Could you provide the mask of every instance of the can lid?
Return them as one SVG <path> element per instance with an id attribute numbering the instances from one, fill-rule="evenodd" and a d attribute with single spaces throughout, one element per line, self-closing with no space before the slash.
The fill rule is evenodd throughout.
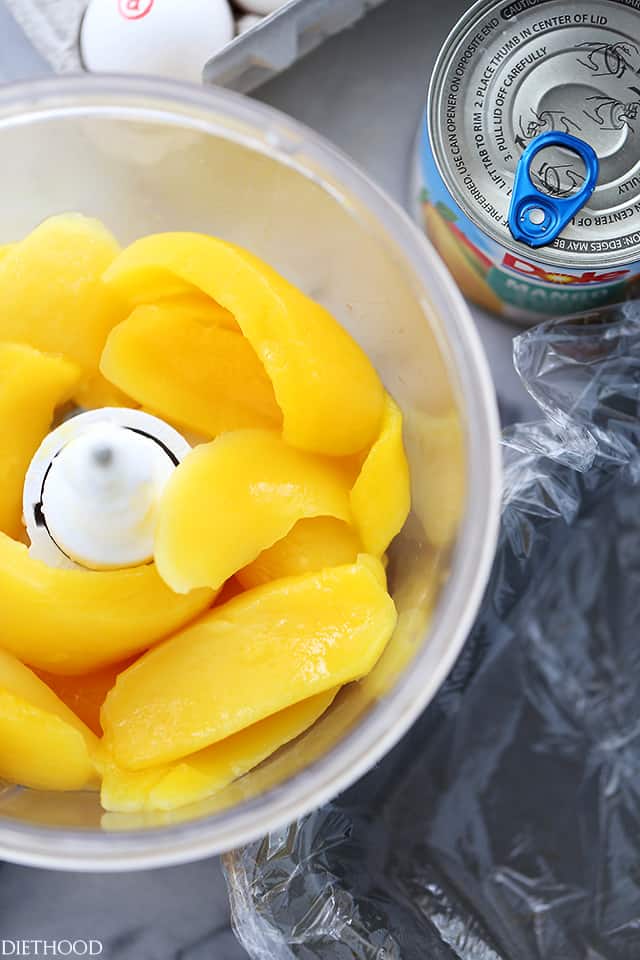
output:
<path id="1" fill-rule="evenodd" d="M 543 133 L 567 133 L 592 147 L 599 164 L 598 179 L 590 199 L 574 211 L 553 243 L 540 246 L 535 258 L 552 265 L 583 266 L 615 265 L 640 259 L 640 10 L 635 0 L 517 0 L 510 3 L 481 0 L 472 7 L 451 34 L 434 69 L 429 95 L 428 123 L 434 157 L 444 181 L 459 206 L 477 226 L 506 248 L 522 253 L 522 240 L 515 240 L 508 223 L 518 162 L 529 145 Z M 529 169 L 534 189 L 554 200 L 577 198 L 590 180 L 586 163 L 565 143 L 555 143 L 539 150 Z"/>

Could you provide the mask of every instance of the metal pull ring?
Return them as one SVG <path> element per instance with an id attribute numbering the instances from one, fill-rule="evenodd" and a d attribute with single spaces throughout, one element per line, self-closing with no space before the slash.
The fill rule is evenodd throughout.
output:
<path id="1" fill-rule="evenodd" d="M 514 238 L 534 248 L 545 246 L 553 242 L 580 209 L 587 203 L 594 191 L 599 176 L 599 163 L 596 153 L 590 145 L 575 136 L 558 131 L 551 131 L 537 136 L 525 149 L 516 169 L 513 191 L 508 217 L 509 227 Z M 585 182 L 577 193 L 569 197 L 553 197 L 538 190 L 531 180 L 531 166 L 537 154 L 543 149 L 552 146 L 559 146 L 570 150 L 582 158 L 586 171 Z"/>

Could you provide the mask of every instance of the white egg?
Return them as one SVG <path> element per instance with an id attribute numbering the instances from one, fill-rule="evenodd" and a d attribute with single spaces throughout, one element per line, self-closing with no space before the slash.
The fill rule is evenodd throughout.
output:
<path id="1" fill-rule="evenodd" d="M 202 79 L 202 71 L 207 61 L 234 37 L 234 24 L 228 0 L 112 0 L 91 0 L 82 22 L 80 42 L 82 59 L 87 70 L 93 72 L 137 73 L 162 76 L 199 83 Z"/>
<path id="2" fill-rule="evenodd" d="M 285 4 L 288 0 L 237 0 L 237 5 L 248 13 L 260 15 L 267 15 L 277 10 Z"/>
<path id="3" fill-rule="evenodd" d="M 242 35 L 254 27 L 261 23 L 264 18 L 261 16 L 253 14 L 245 14 L 236 20 L 236 31 L 238 35 Z"/>

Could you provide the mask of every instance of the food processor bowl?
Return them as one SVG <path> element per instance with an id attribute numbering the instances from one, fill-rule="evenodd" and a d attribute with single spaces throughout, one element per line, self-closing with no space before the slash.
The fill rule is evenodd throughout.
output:
<path id="1" fill-rule="evenodd" d="M 102 219 L 123 245 L 148 232 L 186 230 L 214 234 L 248 248 L 329 309 L 364 348 L 403 411 L 414 504 L 412 514 L 389 554 L 389 586 L 399 611 L 398 626 L 387 650 L 370 676 L 343 689 L 325 716 L 308 732 L 220 794 L 175 812 L 133 815 L 103 813 L 97 793 L 44 793 L 0 783 L 0 859 L 50 868 L 101 871 L 141 869 L 193 860 L 241 845 L 329 800 L 358 778 L 398 741 L 433 697 L 460 651 L 479 605 L 491 565 L 496 538 L 500 489 L 499 428 L 489 371 L 466 304 L 434 250 L 404 214 L 344 156 L 316 134 L 266 106 L 232 93 L 145 79 L 100 77 L 62 79 L 5 87 L 0 92 L 0 165 L 3 187 L 0 243 L 17 240 L 50 215 L 72 210 Z M 457 496 L 463 508 L 456 535 L 451 525 Z M 459 451 L 454 440 L 460 427 L 462 440 Z"/>

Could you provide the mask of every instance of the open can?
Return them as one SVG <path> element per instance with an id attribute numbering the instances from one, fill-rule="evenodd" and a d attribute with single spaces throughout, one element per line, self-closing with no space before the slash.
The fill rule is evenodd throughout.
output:
<path id="1" fill-rule="evenodd" d="M 524 324 L 620 301 L 635 293 L 640 272 L 640 8 L 635 0 L 481 0 L 468 11 L 448 37 L 435 65 L 428 95 L 427 116 L 419 135 L 417 196 L 427 232 L 465 294 L 483 307 Z M 525 150 L 541 133 L 569 134 L 594 148 L 600 168 L 595 191 L 552 243 L 535 249 L 514 238 L 508 223 L 516 169 Z M 531 180 L 539 192 L 558 199 L 575 195 L 583 186 L 587 174 L 579 157 L 563 146 L 549 146 L 538 153 L 530 169 Z"/>

